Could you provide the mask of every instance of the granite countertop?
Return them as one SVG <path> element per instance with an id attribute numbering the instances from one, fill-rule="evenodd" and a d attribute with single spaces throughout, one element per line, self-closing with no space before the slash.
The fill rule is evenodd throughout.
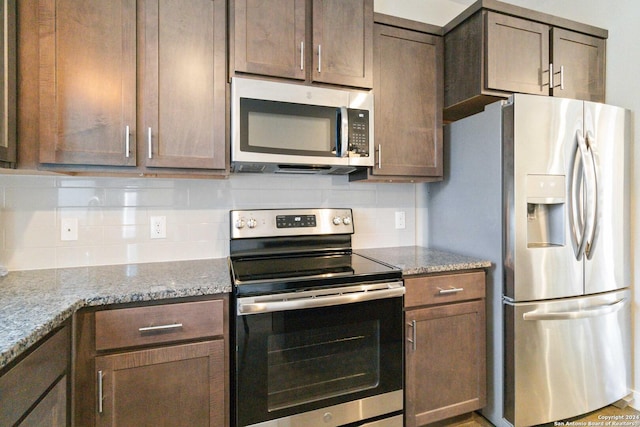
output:
<path id="1" fill-rule="evenodd" d="M 56 269 L 11 272 L 0 280 L 0 370 L 35 343 L 69 318 L 78 310 L 85 307 L 134 302 L 152 301 L 173 298 L 222 294 L 232 292 L 232 287 L 226 258 L 205 260 Z M 416 246 L 354 250 L 359 254 L 377 259 L 402 269 L 404 275 L 410 275 L 487 268 L 492 265 L 489 261 Z"/>
<path id="2" fill-rule="evenodd" d="M 491 267 L 490 261 L 443 251 L 439 250 L 416 246 L 409 246 L 405 247 L 400 247 L 365 249 L 355 250 L 356 253 L 373 258 L 377 259 L 402 269 L 405 276 L 410 275 L 457 271 L 463 270 L 487 268 Z"/>
<path id="3" fill-rule="evenodd" d="M 0 278 L 0 369 L 70 317 L 78 310 L 84 307 L 182 297 L 200 296 L 230 293 L 232 288 L 226 258 L 205 260 L 72 268 L 9 272 L 7 276 Z"/>

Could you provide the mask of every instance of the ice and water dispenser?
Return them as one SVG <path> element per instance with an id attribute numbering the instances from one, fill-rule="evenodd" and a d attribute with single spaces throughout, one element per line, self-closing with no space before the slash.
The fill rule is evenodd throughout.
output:
<path id="1" fill-rule="evenodd" d="M 565 245 L 565 227 L 566 191 L 565 176 L 557 175 L 529 174 L 527 178 L 527 247 L 534 248 L 561 246 Z"/>

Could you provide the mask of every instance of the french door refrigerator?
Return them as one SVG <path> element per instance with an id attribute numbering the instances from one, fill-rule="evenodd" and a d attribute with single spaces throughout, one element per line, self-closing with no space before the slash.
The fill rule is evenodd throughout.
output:
<path id="1" fill-rule="evenodd" d="M 629 394 L 631 382 L 630 317 L 631 295 L 629 218 L 630 154 L 630 113 L 622 108 L 588 102 L 550 97 L 516 94 L 510 98 L 487 106 L 484 111 L 448 125 L 445 129 L 445 181 L 427 186 L 428 240 L 431 247 L 451 250 L 491 260 L 493 265 L 487 276 L 488 404 L 482 413 L 496 425 L 527 426 L 561 420 L 592 411 L 617 401 Z"/>

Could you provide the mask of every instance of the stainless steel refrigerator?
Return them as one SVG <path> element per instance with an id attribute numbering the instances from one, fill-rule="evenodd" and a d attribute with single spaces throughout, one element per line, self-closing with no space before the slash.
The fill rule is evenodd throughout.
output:
<path id="1" fill-rule="evenodd" d="M 493 265 L 487 279 L 488 403 L 482 413 L 496 425 L 526 426 L 561 420 L 589 412 L 615 402 L 630 393 L 631 380 L 630 319 L 630 167 L 630 112 L 619 107 L 567 99 L 517 94 L 508 100 L 490 104 L 483 112 L 445 126 L 445 181 L 427 186 L 428 245 L 491 260 Z"/>

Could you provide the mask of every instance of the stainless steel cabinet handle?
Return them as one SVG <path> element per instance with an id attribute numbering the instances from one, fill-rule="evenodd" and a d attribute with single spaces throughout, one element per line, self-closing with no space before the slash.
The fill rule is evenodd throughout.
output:
<path id="1" fill-rule="evenodd" d="M 439 290 L 439 294 L 449 294 L 458 293 L 464 291 L 464 288 L 456 288 L 452 287 L 448 289 L 443 289 L 439 287 L 437 289 Z"/>
<path id="2" fill-rule="evenodd" d="M 148 158 L 151 159 L 153 158 L 152 143 L 152 128 L 150 127 L 148 127 L 148 133 L 147 137 L 148 147 Z"/>
<path id="3" fill-rule="evenodd" d="M 184 324 L 180 323 L 176 323 L 174 324 L 170 324 L 155 326 L 144 327 L 138 328 L 139 332 L 146 332 L 155 331 L 166 330 L 182 328 Z"/>
<path id="4" fill-rule="evenodd" d="M 126 126 L 125 131 L 125 157 L 128 158 L 130 157 L 130 127 L 128 126 Z"/>
<path id="5" fill-rule="evenodd" d="M 626 301 L 626 297 L 610 304 L 606 304 L 588 308 L 581 310 L 561 312 L 542 312 L 532 311 L 523 314 L 523 320 L 535 321 L 546 320 L 565 320 L 589 318 L 601 316 L 619 311 L 624 305 Z"/>
<path id="6" fill-rule="evenodd" d="M 558 87 L 562 90 L 564 90 L 564 66 L 560 66 L 560 71 L 556 73 L 554 73 L 553 68 L 553 64 L 549 64 L 549 70 L 550 80 L 549 87 L 553 89 Z M 555 85 L 554 78 L 555 74 L 559 74 L 560 76 L 560 83 L 559 85 Z"/>
<path id="7" fill-rule="evenodd" d="M 103 402 L 104 398 L 103 393 L 103 371 L 101 370 L 97 372 L 98 392 L 98 413 L 103 413 Z"/>
<path id="8" fill-rule="evenodd" d="M 318 73 L 321 73 L 322 57 L 322 52 L 321 45 L 318 45 Z"/>
<path id="9" fill-rule="evenodd" d="M 406 324 L 412 328 L 412 337 L 411 339 L 407 339 L 411 344 L 412 342 L 412 350 L 415 351 L 417 350 L 417 335 L 416 320 L 412 320 L 411 323 Z"/>
<path id="10" fill-rule="evenodd" d="M 303 40 L 300 44 L 300 70 L 303 71 L 304 69 L 304 44 Z"/>
<path id="11" fill-rule="evenodd" d="M 382 167 L 382 147 L 380 143 L 378 146 L 378 169 L 381 169 Z"/>

